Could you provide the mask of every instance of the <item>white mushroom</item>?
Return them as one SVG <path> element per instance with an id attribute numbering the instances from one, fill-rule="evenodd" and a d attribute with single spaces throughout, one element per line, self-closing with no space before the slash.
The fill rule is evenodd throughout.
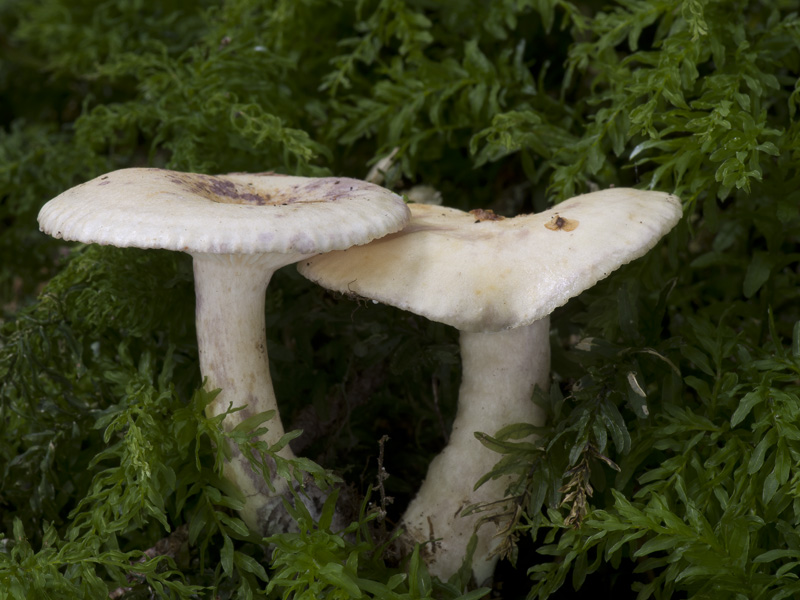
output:
<path id="1" fill-rule="evenodd" d="M 646 253 L 681 217 L 679 198 L 663 193 L 624 189 L 611 189 L 575 197 L 546 212 L 506 219 L 482 210 L 466 213 L 452 208 L 409 204 L 413 218 L 404 230 L 358 248 L 325 254 L 298 263 L 299 272 L 324 287 L 377 300 L 459 328 L 463 372 L 458 408 L 448 446 L 431 462 L 426 479 L 402 518 L 406 539 L 419 544 L 434 538 L 439 540 L 426 555 L 431 572 L 446 580 L 460 567 L 479 515 L 459 516 L 467 505 L 501 500 L 509 479 L 490 480 L 474 492 L 472 487 L 500 458 L 474 438 L 477 431 L 493 434 L 513 422 L 544 424 L 544 413 L 531 400 L 534 387 L 548 388 L 549 356 L 549 313 L 621 266 Z M 496 559 L 491 557 L 496 527 L 489 522 L 480 527 L 472 567 L 477 582 L 482 582 L 492 575 Z"/>
<path id="2" fill-rule="evenodd" d="M 38 215 L 41 230 L 57 238 L 124 247 L 157 248 L 187 252 L 193 256 L 196 297 L 196 319 L 200 366 L 208 389 L 222 389 L 206 411 L 212 417 L 232 409 L 241 409 L 225 418 L 223 425 L 229 431 L 247 417 L 277 408 L 269 368 L 265 330 L 265 290 L 275 270 L 318 253 L 347 248 L 399 230 L 409 219 L 409 212 L 399 196 L 373 184 L 346 178 L 304 178 L 262 173 L 213 176 L 156 169 L 135 168 L 112 172 L 70 189 L 47 203 Z M 284 480 L 274 479 L 275 492 L 252 470 L 248 461 L 233 447 L 233 458 L 224 467 L 224 475 L 239 487 L 247 499 L 241 515 L 251 528 L 267 533 L 273 531 L 270 516 L 286 489 Z M 279 417 L 273 418 L 261 440 L 272 446 L 285 434 Z M 283 458 L 294 458 L 288 444 L 279 453 Z"/>

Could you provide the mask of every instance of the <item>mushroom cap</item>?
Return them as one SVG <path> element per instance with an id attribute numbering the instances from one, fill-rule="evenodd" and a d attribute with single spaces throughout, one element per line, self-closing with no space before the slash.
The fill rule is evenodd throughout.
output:
<path id="1" fill-rule="evenodd" d="M 350 247 L 399 230 L 409 220 L 409 211 L 399 196 L 374 184 L 342 177 L 310 178 L 277 175 L 272 173 L 236 173 L 214 176 L 149 168 L 130 168 L 109 173 L 67 190 L 43 206 L 38 217 L 41 230 L 57 238 L 122 247 L 155 248 L 184 251 L 192 253 L 243 254 L 270 252 L 307 255 Z"/>
<path id="2" fill-rule="evenodd" d="M 298 269 L 305 277 L 329 289 L 373 299 L 470 332 L 496 331 L 527 325 L 547 315 L 624 264 L 643 255 L 680 220 L 682 212 L 679 198 L 665 193 L 616 188 L 573 197 L 548 211 L 506 219 L 481 210 L 468 213 L 452 208 L 410 203 L 412 217 L 405 229 L 364 246 L 320 255 L 298 263 Z"/>

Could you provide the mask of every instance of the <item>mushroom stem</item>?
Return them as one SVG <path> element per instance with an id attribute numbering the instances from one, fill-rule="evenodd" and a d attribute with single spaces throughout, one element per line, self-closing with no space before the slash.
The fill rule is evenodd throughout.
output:
<path id="1" fill-rule="evenodd" d="M 448 446 L 431 462 L 425 481 L 403 516 L 401 524 L 406 530 L 406 540 L 412 544 L 438 539 L 427 551 L 426 561 L 432 574 L 446 580 L 460 568 L 475 526 L 482 515 L 476 514 L 461 517 L 458 512 L 472 504 L 502 500 L 509 477 L 486 481 L 478 490 L 473 490 L 475 483 L 499 461 L 499 455 L 483 446 L 473 435 L 477 430 L 492 435 L 507 425 L 520 422 L 542 425 L 545 417 L 542 409 L 533 403 L 532 396 L 535 385 L 547 389 L 550 357 L 548 316 L 529 325 L 498 332 L 479 333 L 461 332 L 462 381 L 459 393 L 458 408 Z M 488 521 L 478 529 L 478 544 L 472 560 L 473 575 L 479 584 L 492 576 L 497 557 L 488 557 L 499 541 L 493 539 L 498 527 Z"/>
<path id="2" fill-rule="evenodd" d="M 201 372 L 209 390 L 220 389 L 219 393 L 206 409 L 207 416 L 213 417 L 226 412 L 229 408 L 242 409 L 225 417 L 222 426 L 229 432 L 245 419 L 261 412 L 278 409 L 270 375 L 265 328 L 265 292 L 274 270 L 287 263 L 287 255 L 255 254 L 217 254 L 193 253 L 196 297 L 196 324 Z M 237 447 L 231 447 L 232 457 L 224 466 L 223 475 L 241 490 L 245 497 L 245 506 L 240 512 L 246 523 L 253 529 L 264 531 L 268 515 L 280 502 L 280 498 L 287 488 L 286 482 L 278 477 L 272 481 L 275 491 L 271 490 L 260 474 L 255 472 Z M 267 424 L 268 431 L 257 438 L 271 446 L 281 439 L 285 431 L 277 413 Z M 278 454 L 290 460 L 294 456 L 288 444 Z"/>

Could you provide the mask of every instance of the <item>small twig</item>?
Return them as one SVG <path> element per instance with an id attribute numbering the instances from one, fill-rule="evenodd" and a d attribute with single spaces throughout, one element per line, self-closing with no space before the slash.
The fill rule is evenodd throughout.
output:
<path id="1" fill-rule="evenodd" d="M 384 463 L 385 443 L 390 439 L 388 435 L 384 435 L 378 440 L 379 447 L 378 466 L 377 485 L 380 496 L 380 510 L 378 520 L 381 525 L 381 536 L 385 539 L 387 535 L 386 521 L 387 509 L 387 505 L 393 503 L 393 498 L 386 495 L 385 490 L 384 483 L 389 477 L 389 475 L 384 467 Z"/>

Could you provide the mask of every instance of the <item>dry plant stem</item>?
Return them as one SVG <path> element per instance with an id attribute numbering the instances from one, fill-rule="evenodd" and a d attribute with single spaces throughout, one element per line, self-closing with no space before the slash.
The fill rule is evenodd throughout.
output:
<path id="1" fill-rule="evenodd" d="M 233 408 L 243 409 L 224 418 L 223 426 L 228 432 L 245 419 L 258 413 L 278 409 L 270 375 L 265 327 L 265 291 L 274 271 L 287 263 L 287 254 L 223 255 L 193 253 L 196 296 L 196 323 L 201 371 L 208 390 L 222 390 L 205 410 L 210 418 Z M 245 505 L 240 514 L 251 529 L 264 532 L 271 512 L 280 505 L 280 496 L 287 491 L 286 481 L 273 477 L 274 491 L 270 490 L 260 473 L 254 472 L 247 460 L 236 447 L 231 447 L 232 459 L 224 465 L 223 475 L 241 490 L 245 497 Z M 276 443 L 285 433 L 278 414 L 264 425 L 269 429 L 257 439 L 270 445 Z M 278 455 L 291 460 L 295 456 L 287 444 Z"/>
<path id="2" fill-rule="evenodd" d="M 549 316 L 529 325 L 505 331 L 489 333 L 461 333 L 462 381 L 459 393 L 458 409 L 448 445 L 432 462 L 419 492 L 404 514 L 401 524 L 406 530 L 407 541 L 413 544 L 441 538 L 435 545 L 426 549 L 426 561 L 432 574 L 446 580 L 460 568 L 474 527 L 482 515 L 474 514 L 463 517 L 458 513 L 471 504 L 497 501 L 503 498 L 508 478 L 487 481 L 478 490 L 473 491 L 474 484 L 497 463 L 501 456 L 483 446 L 473 435 L 477 430 L 492 435 L 507 425 L 519 422 L 543 425 L 545 413 L 532 402 L 532 395 L 535 385 L 547 389 L 550 357 L 549 342 Z M 500 540 L 493 539 L 498 530 L 495 524 L 487 521 L 478 529 L 478 544 L 472 562 L 473 574 L 479 584 L 492 575 L 497 558 L 488 556 Z"/>

